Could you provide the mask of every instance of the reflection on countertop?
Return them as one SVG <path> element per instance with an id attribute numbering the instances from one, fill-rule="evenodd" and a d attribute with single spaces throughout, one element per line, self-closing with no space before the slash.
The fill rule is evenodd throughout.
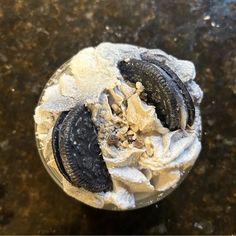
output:
<path id="1" fill-rule="evenodd" d="M 33 1 L 8 1 L 0 0 L 0 90 L 1 94 L 0 107 L 0 234 L 200 234 L 236 234 L 236 158 L 235 136 L 236 118 L 236 86 L 235 82 L 236 72 L 236 1 L 232 0 L 207 1 L 199 0 L 183 1 L 185 0 L 131 1 L 126 0 L 104 1 L 75 0 L 71 1 Z M 83 205 L 63 193 L 46 172 L 37 153 L 34 137 L 34 125 L 32 117 L 40 93 L 48 79 L 57 68 L 79 50 L 88 46 L 94 46 L 103 41 L 129 43 L 151 48 L 160 48 L 179 58 L 193 60 L 197 69 L 197 80 L 204 91 L 204 98 L 202 106 L 203 126 L 203 149 L 197 162 L 189 175 L 179 188 L 168 197 L 157 204 L 143 209 L 127 212 L 112 212 L 97 210 Z"/>

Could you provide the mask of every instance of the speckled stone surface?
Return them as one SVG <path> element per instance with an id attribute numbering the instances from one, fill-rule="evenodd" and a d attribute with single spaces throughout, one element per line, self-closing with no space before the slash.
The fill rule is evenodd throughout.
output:
<path id="1" fill-rule="evenodd" d="M 126 0 L 100 1 L 15 0 L 0 0 L 0 155 L 0 234 L 145 234 L 236 234 L 236 113 L 236 0 L 195 0 L 187 1 L 183 0 L 133 1 Z M 150 48 L 159 48 L 182 59 L 193 60 L 197 69 L 197 80 L 205 92 L 202 106 L 203 126 L 203 149 L 197 163 L 181 186 L 168 197 L 157 204 L 143 209 L 127 212 L 109 212 L 90 208 L 65 195 L 62 191 L 52 180 L 42 165 L 35 145 L 33 115 L 38 98 L 47 80 L 58 67 L 82 48 L 100 43 L 102 41 L 120 42 L 135 44 Z"/>

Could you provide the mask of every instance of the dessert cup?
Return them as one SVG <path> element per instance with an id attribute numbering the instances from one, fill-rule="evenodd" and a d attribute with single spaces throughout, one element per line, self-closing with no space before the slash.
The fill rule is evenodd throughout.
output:
<path id="1" fill-rule="evenodd" d="M 199 154 L 201 147 L 200 139 L 201 131 L 201 120 L 199 107 L 202 97 L 202 92 L 198 85 L 193 81 L 195 76 L 195 70 L 192 62 L 178 60 L 175 58 L 158 49 L 151 50 L 130 45 L 103 43 L 97 47 L 92 49 L 87 49 L 89 54 L 86 54 L 86 49 L 76 55 L 71 59 L 63 64 L 52 76 L 48 81 L 43 90 L 35 111 L 35 130 L 36 142 L 40 157 L 47 171 L 55 182 L 69 195 L 86 204 L 96 208 L 111 210 L 129 210 L 141 208 L 156 203 L 170 194 L 173 190 L 177 188 L 187 175 L 194 164 Z M 181 129 L 169 130 L 164 126 L 159 129 L 164 133 L 156 135 L 158 138 L 169 137 L 169 143 L 174 142 L 167 147 L 179 142 L 173 150 L 179 153 L 176 157 L 171 159 L 168 163 L 154 161 L 158 168 L 154 169 L 150 163 L 147 156 L 148 161 L 138 162 L 139 167 L 137 167 L 137 163 L 118 166 L 110 165 L 107 157 L 105 160 L 115 188 L 107 193 L 94 193 L 87 190 L 82 187 L 75 186 L 65 179 L 54 160 L 55 156 L 52 151 L 52 145 L 51 140 L 53 135 L 52 130 L 56 120 L 63 110 L 55 110 L 45 109 L 45 104 L 50 97 L 57 96 L 53 94 L 49 96 L 48 90 L 61 83 L 60 80 L 64 75 L 76 78 L 71 68 L 72 62 L 77 63 L 77 58 L 80 62 L 84 58 L 90 62 L 86 55 L 92 56 L 91 50 L 95 50 L 98 56 L 101 56 L 99 63 L 105 58 L 109 62 L 120 53 L 119 57 L 125 60 L 129 54 L 131 58 L 143 53 L 149 53 L 155 59 L 160 61 L 160 58 L 165 58 L 166 64 L 174 70 L 181 80 L 185 83 L 194 103 L 196 115 L 192 129 L 186 128 L 187 132 Z M 170 139 L 178 133 L 185 134 L 184 137 Z M 140 175 L 140 179 L 135 180 L 135 176 L 129 177 L 132 173 Z M 52 114 L 51 121 L 47 123 L 46 117 L 50 113 Z M 140 181 L 142 181 L 144 191 L 140 190 Z M 101 146 L 102 152 L 104 147 L 104 142 Z M 127 184 L 124 176 L 128 176 Z M 90 97 L 85 100 L 90 102 Z M 73 108 L 66 108 L 67 111 Z M 168 149 L 168 156 L 171 151 Z M 159 118 L 156 122 L 160 123 Z M 155 150 L 155 141 L 153 147 Z M 134 186 L 136 182 L 138 187 Z M 114 68 L 114 64 L 110 66 Z"/>

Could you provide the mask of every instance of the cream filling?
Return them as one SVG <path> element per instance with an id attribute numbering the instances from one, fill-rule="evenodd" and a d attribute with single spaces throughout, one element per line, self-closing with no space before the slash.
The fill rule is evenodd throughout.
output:
<path id="1" fill-rule="evenodd" d="M 194 163 L 201 149 L 201 145 L 198 138 L 201 128 L 201 121 L 198 106 L 202 98 L 202 91 L 193 81 L 189 84 L 191 93 L 196 104 L 196 115 L 195 122 L 191 130 L 170 132 L 167 128 L 163 127 L 155 112 L 155 108 L 143 102 L 140 98 L 143 88 L 141 82 L 131 86 L 123 80 L 116 66 L 118 61 L 130 58 L 140 59 L 140 53 L 146 52 L 150 53 L 158 59 L 165 60 L 167 65 L 173 69 L 183 81 L 194 80 L 195 74 L 194 65 L 188 61 L 179 60 L 157 49 L 150 50 L 131 45 L 103 43 L 94 48 L 90 47 L 82 50 L 72 58 L 66 71 L 58 78 L 54 78 L 53 84 L 46 88 L 40 104 L 35 110 L 36 134 L 46 162 L 54 171 L 57 177 L 61 179 L 64 191 L 69 195 L 93 207 L 102 208 L 111 205 L 119 209 L 133 208 L 139 205 L 139 201 L 143 201 L 154 194 L 161 197 L 163 193 L 176 186 L 184 174 Z M 98 129 L 98 138 L 101 150 L 113 182 L 113 191 L 105 193 L 92 193 L 82 188 L 77 188 L 73 186 L 63 178 L 57 167 L 52 153 L 51 140 L 53 124 L 61 112 L 70 109 L 78 103 L 87 105 L 92 113 L 92 118 Z"/>

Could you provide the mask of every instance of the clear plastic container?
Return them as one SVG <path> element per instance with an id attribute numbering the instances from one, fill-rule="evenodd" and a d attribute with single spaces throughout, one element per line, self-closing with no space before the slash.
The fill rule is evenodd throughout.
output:
<path id="1" fill-rule="evenodd" d="M 167 196 L 168 195 L 176 188 L 177 188 L 187 175 L 192 167 L 191 165 L 183 174 L 182 174 L 178 182 L 175 186 L 170 188 L 167 190 L 162 192 L 158 192 L 156 191 L 152 193 L 145 194 L 139 193 L 135 195 L 136 199 L 135 203 L 136 207 L 134 208 L 128 209 L 126 210 L 131 210 L 140 208 L 148 206 L 156 203 Z M 63 189 L 62 180 L 63 177 L 59 173 L 56 169 L 52 168 L 48 165 L 47 166 L 47 161 L 43 154 L 42 146 L 36 134 L 37 130 L 37 125 L 35 122 L 35 132 L 36 142 L 40 157 L 43 164 L 49 174 L 56 183 Z M 45 89 L 52 85 L 57 81 L 58 81 L 59 77 L 68 70 L 68 65 L 70 61 L 71 60 L 69 60 L 60 67 L 52 76 L 46 84 L 43 90 L 39 99 L 38 105 L 42 104 L 42 98 L 44 94 Z M 117 211 L 121 211 L 122 210 L 111 204 L 107 204 L 101 209 Z"/>

